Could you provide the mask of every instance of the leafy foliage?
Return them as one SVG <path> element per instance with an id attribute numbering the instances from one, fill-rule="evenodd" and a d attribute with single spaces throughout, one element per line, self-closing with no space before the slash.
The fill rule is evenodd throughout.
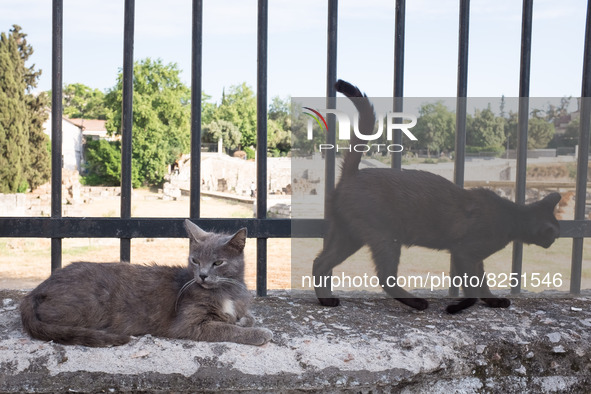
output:
<path id="1" fill-rule="evenodd" d="M 167 166 L 173 163 L 183 152 L 189 151 L 190 139 L 190 89 L 180 81 L 180 71 L 175 63 L 164 65 L 161 60 L 154 61 L 148 58 L 135 63 L 134 70 L 133 117 L 132 140 L 132 183 L 135 188 L 141 185 L 157 185 L 162 183 L 167 170 Z M 110 111 L 107 116 L 106 129 L 112 134 L 120 134 L 122 125 L 122 73 L 120 73 L 115 87 L 108 92 L 105 98 L 106 104 Z"/>
<path id="2" fill-rule="evenodd" d="M 76 118 L 95 119 L 106 120 L 109 111 L 105 105 L 105 94 L 98 89 L 93 89 L 81 83 L 66 84 L 63 90 L 63 115 L 69 118 Z M 49 93 L 51 99 L 51 90 Z"/>
<path id="3" fill-rule="evenodd" d="M 104 140 L 96 140 L 98 141 L 88 140 L 85 146 L 86 168 L 88 175 L 82 178 L 82 183 L 92 186 L 96 185 L 115 186 L 120 186 L 121 162 L 121 145 L 119 141 L 111 142 Z"/>
<path id="4" fill-rule="evenodd" d="M 555 125 L 549 121 L 544 117 L 541 116 L 541 112 L 534 110 L 533 115 L 528 121 L 528 149 L 546 148 L 554 136 L 555 134 Z M 519 127 L 518 122 L 518 114 L 510 111 L 505 127 L 510 149 L 517 149 L 517 136 Z"/>
<path id="5" fill-rule="evenodd" d="M 546 148 L 554 136 L 555 134 L 555 128 L 554 124 L 541 117 L 533 117 L 529 119 L 528 126 L 528 149 L 535 149 Z"/>
<path id="6" fill-rule="evenodd" d="M 447 109 L 441 101 L 433 104 L 423 104 L 419 110 L 419 115 L 416 126 L 412 130 L 416 137 L 421 147 L 426 148 L 428 152 L 437 151 L 449 151 L 454 149 L 455 121 L 455 114 Z"/>
<path id="7" fill-rule="evenodd" d="M 504 125 L 503 119 L 495 115 L 489 106 L 488 108 L 481 110 L 475 110 L 474 116 L 468 116 L 467 119 L 466 140 L 467 146 L 484 147 L 495 149 L 502 147 L 505 140 Z"/>
<path id="8" fill-rule="evenodd" d="M 564 134 L 560 137 L 561 146 L 573 147 L 577 145 L 579 141 L 580 125 L 580 119 L 577 118 L 570 122 L 567 126 Z"/>
<path id="9" fill-rule="evenodd" d="M 286 155 L 291 149 L 291 132 L 290 134 L 292 118 L 290 111 L 290 98 L 283 100 L 279 97 L 274 97 L 269 107 L 268 113 L 267 132 L 267 142 L 269 152 L 274 156 Z"/>
<path id="10" fill-rule="evenodd" d="M 241 133 L 237 126 L 230 122 L 223 120 L 215 120 L 210 123 L 202 127 L 202 142 L 207 143 L 217 143 L 219 139 L 221 139 L 224 147 L 230 150 L 236 150 L 240 144 L 241 138 Z"/>
<path id="11" fill-rule="evenodd" d="M 256 126 L 257 104 L 255 95 L 252 89 L 245 83 L 244 84 L 231 86 L 228 94 L 224 94 L 220 105 L 217 109 L 215 113 L 216 118 L 227 121 L 237 126 L 241 134 L 241 147 L 256 145 Z"/>
<path id="12" fill-rule="evenodd" d="M 36 87 L 41 71 L 36 71 L 33 65 L 26 68 L 25 63 L 33 52 L 33 48 L 27 43 L 26 36 L 18 25 L 14 25 L 7 36 L 4 32 L 0 36 L 0 192 L 4 193 L 25 192 L 29 187 L 34 188 L 47 181 L 50 176 L 50 164 L 48 148 L 49 139 L 43 132 L 42 126 L 47 116 L 44 110 L 47 102 L 47 96 L 43 94 L 36 96 L 29 92 Z"/>

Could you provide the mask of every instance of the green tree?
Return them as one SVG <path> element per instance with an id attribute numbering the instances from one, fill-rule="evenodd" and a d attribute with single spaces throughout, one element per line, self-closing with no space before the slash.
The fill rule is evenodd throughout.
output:
<path id="1" fill-rule="evenodd" d="M 201 110 L 202 110 L 201 117 L 201 124 L 205 125 L 210 123 L 215 120 L 217 106 L 213 103 L 209 102 L 211 96 L 202 91 Z"/>
<path id="2" fill-rule="evenodd" d="M 506 139 L 505 145 L 508 146 L 508 149 L 516 149 L 517 147 L 518 118 L 518 114 L 510 110 L 508 118 L 505 118 L 505 124 L 504 124 Z"/>
<path id="3" fill-rule="evenodd" d="M 202 142 L 207 143 L 217 143 L 221 138 L 224 148 L 231 150 L 236 150 L 240 144 L 241 134 L 237 126 L 225 120 L 216 120 L 202 127 Z"/>
<path id="4" fill-rule="evenodd" d="M 26 96 L 26 102 L 29 109 L 29 116 L 28 120 L 29 126 L 29 149 L 31 153 L 29 165 L 27 173 L 27 179 L 30 186 L 33 189 L 49 181 L 51 174 L 51 165 L 50 161 L 51 151 L 51 142 L 49 138 L 43 130 L 43 125 L 48 116 L 46 110 L 48 106 L 48 101 L 45 92 L 36 96 L 30 94 Z"/>
<path id="5" fill-rule="evenodd" d="M 108 110 L 105 104 L 105 94 L 98 89 L 93 89 L 81 83 L 74 83 L 63 86 L 63 113 L 66 117 L 71 118 L 100 119 L 106 121 Z M 51 90 L 48 95 L 51 97 Z"/>
<path id="6" fill-rule="evenodd" d="M 542 111 L 535 109 L 532 112 L 532 116 L 528 121 L 528 149 L 546 148 L 554 136 L 555 134 L 555 126 L 543 117 Z M 517 149 L 518 117 L 518 113 L 510 112 L 509 117 L 506 121 L 506 133 L 509 143 L 509 149 Z"/>
<path id="7" fill-rule="evenodd" d="M 541 117 L 531 117 L 528 122 L 528 149 L 538 149 L 547 148 L 549 143 L 555 135 L 555 128 L 554 124 Z"/>
<path id="8" fill-rule="evenodd" d="M 274 156 L 286 155 L 291 149 L 291 125 L 292 121 L 290 107 L 291 109 L 291 98 L 282 99 L 277 96 L 273 98 L 268 110 L 267 135 L 268 148 L 271 154 Z"/>
<path id="9" fill-rule="evenodd" d="M 41 71 L 36 71 L 33 65 L 28 68 L 24 65 L 33 52 L 33 48 L 27 43 L 26 36 L 18 25 L 14 25 L 7 36 L 4 32 L 0 36 L 0 193 L 25 192 L 29 187 L 34 188 L 47 181 L 50 176 L 50 164 L 48 148 L 48 138 L 43 132 L 42 125 L 47 117 L 45 110 L 47 99 L 44 94 L 36 96 L 31 93 L 32 89 L 36 87 Z"/>
<path id="10" fill-rule="evenodd" d="M 572 99 L 572 95 L 568 97 L 562 97 L 561 100 L 560 105 L 556 106 L 552 104 L 548 104 L 548 107 L 546 111 L 546 119 L 551 122 L 555 123 L 568 114 L 568 108 Z"/>
<path id="11" fill-rule="evenodd" d="M 172 164 L 183 152 L 189 151 L 190 141 L 190 89 L 181 82 L 178 66 L 172 63 L 164 65 L 160 59 L 154 61 L 148 58 L 135 63 L 134 68 L 132 150 L 132 168 L 138 170 L 132 172 L 132 182 L 135 188 L 141 185 L 157 185 L 162 183 L 167 171 L 167 166 Z M 108 92 L 105 98 L 109 110 L 106 126 L 108 131 L 112 134 L 121 134 L 122 96 L 122 73 L 119 73 L 117 85 Z"/>
<path id="12" fill-rule="evenodd" d="M 418 140 L 415 146 L 427 149 L 429 154 L 433 151 L 454 150 L 455 120 L 455 114 L 447 109 L 447 108 L 441 101 L 433 104 L 431 103 L 422 105 L 419 110 L 419 115 L 416 126 L 412 130 Z"/>
<path id="13" fill-rule="evenodd" d="M 580 122 L 579 118 L 578 118 L 571 121 L 567 126 L 565 131 L 563 135 L 559 137 L 559 146 L 564 146 L 573 147 L 579 144 L 579 140 L 580 126 Z"/>
<path id="14" fill-rule="evenodd" d="M 291 147 L 290 138 L 290 134 L 289 129 L 286 130 L 284 125 L 281 121 L 269 119 L 267 123 L 267 142 L 269 154 L 270 152 L 272 156 L 279 156 L 287 154 Z"/>
<path id="15" fill-rule="evenodd" d="M 228 94 L 224 94 L 222 101 L 216 112 L 216 118 L 230 122 L 237 126 L 241 133 L 241 147 L 247 147 L 256 144 L 256 126 L 257 104 L 255 95 L 252 89 L 244 83 L 240 85 L 231 86 Z"/>
<path id="16" fill-rule="evenodd" d="M 505 140 L 504 119 L 495 115 L 489 107 L 482 110 L 475 110 L 474 116 L 468 116 L 467 121 L 467 128 L 466 137 L 467 147 L 481 151 L 498 151 L 503 149 L 503 144 Z"/>
<path id="17" fill-rule="evenodd" d="M 88 175 L 82 178 L 84 184 L 92 186 L 96 185 L 115 186 L 120 186 L 121 162 L 121 145 L 119 141 L 110 142 L 105 140 L 88 140 L 85 145 L 85 153 L 86 163 L 85 165 Z M 132 171 L 136 170 L 133 166 Z"/>

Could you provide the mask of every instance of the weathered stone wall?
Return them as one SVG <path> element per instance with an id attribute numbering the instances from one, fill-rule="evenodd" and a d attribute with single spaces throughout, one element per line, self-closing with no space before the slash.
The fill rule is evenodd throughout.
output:
<path id="1" fill-rule="evenodd" d="M 253 182 L 256 186 L 256 162 L 218 154 L 207 154 L 203 153 L 201 163 L 201 191 L 230 193 L 242 196 L 250 196 Z M 291 186 L 291 158 L 268 158 L 268 169 L 267 173 L 268 193 L 273 194 L 290 194 Z M 182 190 L 190 191 L 190 157 L 178 162 L 179 166 L 168 177 L 168 181 L 164 186 L 164 195 L 173 197 L 180 196 Z"/>
<path id="2" fill-rule="evenodd" d="M 203 343 L 146 336 L 133 339 L 130 343 L 119 347 L 98 349 L 47 343 L 31 339 L 22 331 L 18 310 L 19 301 L 24 293 L 0 291 L 0 392 L 243 392 L 286 393 L 294 392 L 365 393 L 396 392 L 467 393 L 588 393 L 591 386 L 591 293 L 568 299 L 552 296 L 515 298 L 510 309 L 492 309 L 479 304 L 455 316 L 443 312 L 448 299 L 431 299 L 430 309 L 420 312 L 410 310 L 393 300 L 374 295 L 358 294 L 342 299 L 342 305 L 336 308 L 322 308 L 310 294 L 305 296 L 273 291 L 269 297 L 255 299 L 253 311 L 259 323 L 275 332 L 273 341 L 262 348 L 228 343 Z"/>

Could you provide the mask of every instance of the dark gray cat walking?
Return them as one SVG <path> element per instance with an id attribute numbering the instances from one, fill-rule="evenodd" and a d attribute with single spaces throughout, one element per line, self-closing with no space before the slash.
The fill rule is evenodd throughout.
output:
<path id="1" fill-rule="evenodd" d="M 388 277 L 396 278 L 402 245 L 410 246 L 415 245 L 441 250 L 448 250 L 451 254 L 454 275 L 480 278 L 484 276 L 483 260 L 515 240 L 548 248 L 559 235 L 559 224 L 554 215 L 554 209 L 562 197 L 554 192 L 538 202 L 523 206 L 502 198 L 490 190 L 480 189 L 465 190 L 440 176 L 425 171 L 381 169 L 358 169 L 362 153 L 353 151 L 345 156 L 340 181 L 332 195 L 326 215 L 328 226 L 324 249 L 314 261 L 313 274 L 315 278 L 326 278 L 332 269 L 364 245 L 369 245 L 381 286 L 390 296 L 415 309 L 422 310 L 428 307 L 427 300 L 415 297 L 399 286 L 388 286 Z M 360 114 L 359 131 L 365 134 L 372 134 L 376 119 L 372 104 L 356 87 L 339 79 L 335 89 L 351 99 Z M 463 285 L 465 298 L 447 307 L 447 312 L 454 313 L 473 305 L 479 297 L 490 307 L 509 307 L 509 299 L 494 297 L 484 280 L 480 286 Z M 328 286 L 319 286 L 314 288 L 321 304 L 327 306 L 340 305 Z M 363 143 L 353 132 L 350 145 Z M 315 279 L 315 283 L 331 283 L 327 281 Z"/>
<path id="2" fill-rule="evenodd" d="M 251 297 L 244 283 L 244 258 L 243 254 L 246 238 L 246 228 L 232 235 L 206 232 L 187 219 L 184 226 L 191 240 L 188 266 L 184 267 L 134 265 L 126 263 L 75 263 L 57 271 L 24 298 L 20 307 L 23 326 L 32 337 L 43 340 L 97 347 L 121 345 L 130 341 L 130 337 L 148 334 L 161 337 L 189 339 L 199 341 L 219 342 L 223 341 L 254 345 L 263 345 L 272 339 L 272 332 L 265 328 L 253 327 L 255 320 L 248 310 Z"/>

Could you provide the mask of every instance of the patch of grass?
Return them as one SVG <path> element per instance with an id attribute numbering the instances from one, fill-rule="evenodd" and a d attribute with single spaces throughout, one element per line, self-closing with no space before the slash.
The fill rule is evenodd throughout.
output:
<path id="1" fill-rule="evenodd" d="M 231 213 L 231 217 L 234 218 L 252 218 L 254 214 L 242 211 L 235 211 Z"/>
<path id="2" fill-rule="evenodd" d="M 102 217 L 115 217 L 116 215 L 116 211 L 114 210 L 110 210 L 102 214 Z"/>
<path id="3" fill-rule="evenodd" d="M 81 256 L 90 252 L 99 251 L 101 248 L 97 246 L 92 246 L 88 245 L 90 246 L 78 246 L 67 248 L 62 250 L 62 254 L 65 256 L 69 256 L 73 257 L 77 256 Z"/>

